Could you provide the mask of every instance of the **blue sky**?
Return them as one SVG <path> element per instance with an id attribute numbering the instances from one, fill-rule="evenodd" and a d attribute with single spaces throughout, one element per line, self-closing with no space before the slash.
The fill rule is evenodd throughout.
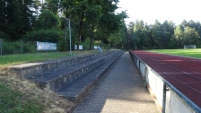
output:
<path id="1" fill-rule="evenodd" d="M 128 14 L 130 18 L 126 19 L 126 21 L 127 25 L 130 21 L 142 20 L 148 24 L 152 24 L 156 22 L 154 21 L 157 20 L 161 22 L 161 23 L 165 21 L 166 20 L 172 21 L 176 24 L 180 24 L 184 19 L 188 21 L 190 20 L 199 21 L 201 22 L 201 0 L 120 0 L 120 1 L 118 4 L 119 8 L 120 7 L 117 11 L 117 12 L 121 12 L 123 10 L 127 10 L 127 14 Z"/>

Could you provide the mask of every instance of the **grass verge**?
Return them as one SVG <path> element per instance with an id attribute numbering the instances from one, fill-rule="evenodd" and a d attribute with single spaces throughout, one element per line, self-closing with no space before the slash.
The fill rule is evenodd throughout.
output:
<path id="1" fill-rule="evenodd" d="M 0 112 L 3 113 L 39 113 L 43 111 L 44 107 L 43 105 L 39 103 L 40 102 L 36 100 L 38 99 L 29 99 L 31 100 L 24 99 L 27 97 L 21 93 L 21 92 L 13 90 L 10 88 L 1 83 L 0 84 L 0 109 L 1 107 Z"/>
<path id="2" fill-rule="evenodd" d="M 48 60 L 58 58 L 67 57 L 71 56 L 70 53 L 71 52 L 48 52 L 44 53 L 40 53 L 24 54 L 8 55 L 0 56 L 0 68 L 1 68 L 12 65 L 26 63 L 36 61 Z M 93 50 L 89 51 L 74 51 L 72 52 L 72 56 L 74 56 L 80 54 L 84 54 L 97 53 L 97 51 Z"/>
<path id="3" fill-rule="evenodd" d="M 74 105 L 74 103 L 66 99 L 64 99 L 60 97 L 56 94 L 49 90 L 45 89 L 40 89 L 33 83 L 29 82 L 31 81 L 18 79 L 18 77 L 11 75 L 0 75 L 0 113 L 64 113 L 70 110 Z"/>
<path id="4" fill-rule="evenodd" d="M 150 50 L 148 51 L 160 53 L 173 55 L 182 56 L 192 57 L 197 58 L 201 58 L 201 49 L 153 49 L 155 50 Z"/>

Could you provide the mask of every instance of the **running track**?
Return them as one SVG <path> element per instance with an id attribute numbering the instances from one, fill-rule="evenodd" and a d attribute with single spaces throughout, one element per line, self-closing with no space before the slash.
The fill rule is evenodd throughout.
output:
<path id="1" fill-rule="evenodd" d="M 188 98 L 196 104 L 201 108 L 201 59 L 189 58 L 185 57 L 181 57 L 168 55 L 155 53 L 151 52 L 143 51 L 130 51 L 138 57 L 156 72 L 163 78 L 168 82 L 171 84 L 178 90 L 182 93 Z"/>

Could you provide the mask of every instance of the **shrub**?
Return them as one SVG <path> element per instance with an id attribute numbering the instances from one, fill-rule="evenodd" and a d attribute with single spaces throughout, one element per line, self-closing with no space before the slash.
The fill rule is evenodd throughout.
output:
<path id="1" fill-rule="evenodd" d="M 63 35 L 64 37 L 64 31 L 63 31 L 59 29 L 60 30 L 48 29 L 46 30 L 42 29 L 44 30 L 32 31 L 26 34 L 27 35 L 23 38 L 27 41 L 35 42 L 37 41 L 46 42 L 50 42 L 57 43 L 58 47 L 58 50 L 61 51 L 65 51 L 69 49 L 67 46 L 68 42 L 68 38 L 66 39 L 66 43 L 65 41 Z"/>
<path id="2" fill-rule="evenodd" d="M 67 39 L 66 43 L 64 38 L 59 38 L 58 45 L 57 44 L 58 48 L 59 51 L 64 51 L 69 50 L 69 49 L 68 45 L 67 47 L 68 41 Z"/>
<path id="3" fill-rule="evenodd" d="M 90 45 L 90 39 L 89 38 L 85 38 L 87 39 L 82 43 L 84 50 L 88 50 Z"/>
<path id="4" fill-rule="evenodd" d="M 59 39 L 63 37 L 64 32 L 61 30 L 48 29 L 46 30 L 42 29 L 44 30 L 33 31 L 29 32 L 26 34 L 24 39 L 27 41 L 33 41 L 33 42 L 37 41 L 48 42 L 52 42 L 56 43 L 60 40 Z"/>

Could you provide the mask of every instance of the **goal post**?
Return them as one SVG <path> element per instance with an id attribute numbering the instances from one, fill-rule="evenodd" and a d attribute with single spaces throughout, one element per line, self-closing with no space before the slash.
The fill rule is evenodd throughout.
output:
<path id="1" fill-rule="evenodd" d="M 184 45 L 184 49 L 196 49 L 196 45 Z"/>

